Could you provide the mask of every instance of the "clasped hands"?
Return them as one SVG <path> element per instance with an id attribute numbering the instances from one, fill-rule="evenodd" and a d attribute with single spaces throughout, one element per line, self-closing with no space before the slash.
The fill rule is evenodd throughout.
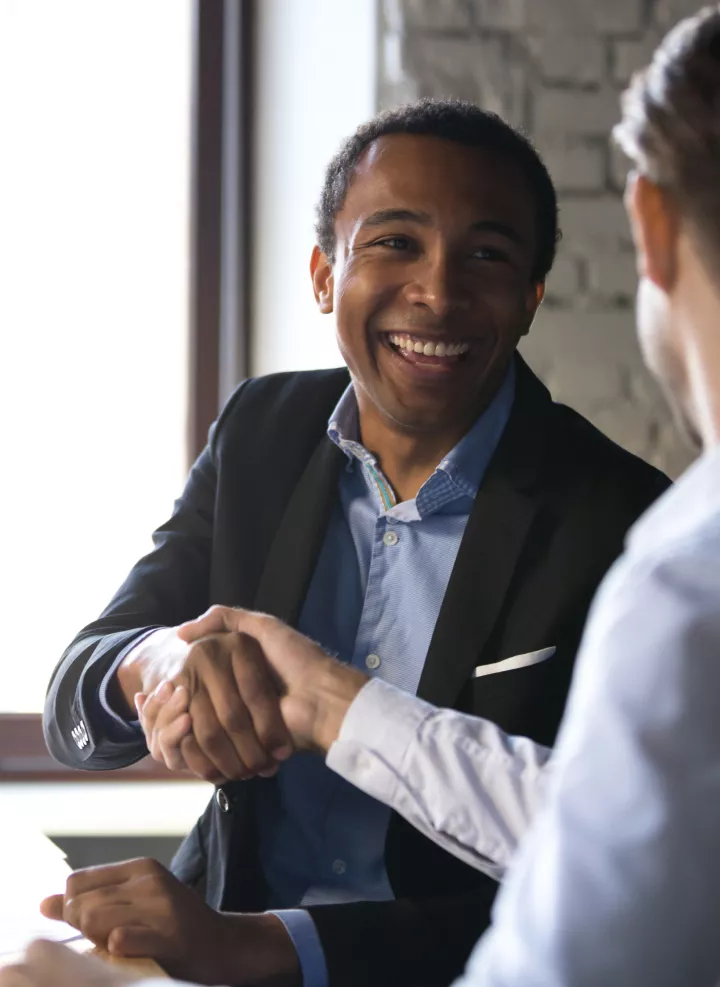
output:
<path id="1" fill-rule="evenodd" d="M 321 647 L 273 617 L 216 605 L 200 617 L 174 628 L 174 637 L 161 639 L 156 652 L 149 648 L 140 675 L 144 690 L 133 697 L 151 756 L 174 771 L 187 771 L 214 784 L 260 776 L 269 778 L 296 749 L 325 752 L 336 738 L 347 708 L 368 679 L 362 673 L 331 658 Z"/>
<path id="2" fill-rule="evenodd" d="M 160 634 L 128 660 L 129 674 L 122 692 L 129 700 L 137 683 L 143 688 L 134 698 L 151 755 L 174 770 L 187 770 L 214 783 L 274 774 L 281 763 L 297 749 L 325 752 L 336 738 L 347 709 L 368 678 L 330 657 L 318 646 L 273 617 L 216 606 L 199 618 Z M 273 914 L 228 914 L 215 911 L 156 861 L 141 859 L 78 871 L 71 875 L 64 894 L 49 897 L 40 905 L 45 916 L 66 921 L 113 955 L 153 957 L 173 976 L 206 984 L 222 983 L 238 987 L 261 983 L 278 987 L 299 987 L 302 978 L 294 946 L 281 920 Z M 45 951 L 37 954 L 45 962 Z"/>

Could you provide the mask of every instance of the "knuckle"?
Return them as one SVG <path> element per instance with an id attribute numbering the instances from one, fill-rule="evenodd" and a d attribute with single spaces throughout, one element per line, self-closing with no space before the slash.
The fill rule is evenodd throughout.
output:
<path id="1" fill-rule="evenodd" d="M 275 762 L 263 751 L 259 749 L 248 753 L 243 758 L 243 762 L 248 771 L 253 775 L 261 772 L 270 770 L 274 765 Z"/>
<path id="2" fill-rule="evenodd" d="M 288 742 L 287 733 L 282 723 L 277 723 L 274 719 L 264 723 L 258 727 L 258 735 L 263 746 L 267 750 L 272 751 L 280 747 L 285 746 Z"/>
<path id="3" fill-rule="evenodd" d="M 279 698 L 272 684 L 266 676 L 254 668 L 247 674 L 241 675 L 242 683 L 241 687 L 242 695 L 246 705 L 260 708 L 279 709 Z"/>
<path id="4" fill-rule="evenodd" d="M 70 874 L 67 879 L 65 893 L 66 901 L 73 899 L 77 896 L 83 871 L 77 871 Z"/>
<path id="5" fill-rule="evenodd" d="M 222 747 L 222 741 L 219 733 L 215 728 L 199 725 L 194 732 L 198 743 L 202 750 L 214 754 L 218 752 Z"/>
<path id="6" fill-rule="evenodd" d="M 252 678 L 245 686 L 243 691 L 246 702 L 249 706 L 258 707 L 264 707 L 273 705 L 273 698 L 265 684 Z"/>
<path id="7" fill-rule="evenodd" d="M 240 733 L 246 731 L 249 725 L 249 719 L 245 706 L 240 704 L 232 704 L 217 712 L 221 723 L 225 730 L 230 733 Z"/>
<path id="8" fill-rule="evenodd" d="M 125 926 L 117 926 L 112 931 L 112 944 L 113 950 L 123 955 L 131 945 L 131 935 Z"/>
<path id="9" fill-rule="evenodd" d="M 95 932 L 95 923 L 93 920 L 94 916 L 92 910 L 85 908 L 79 900 L 75 899 L 71 899 L 66 904 L 65 915 L 66 921 L 81 932 L 88 938 L 91 938 Z"/>
<path id="10" fill-rule="evenodd" d="M 162 865 L 154 859 L 149 857 L 136 858 L 135 866 L 140 874 L 149 875 L 155 875 L 160 874 L 164 871 Z"/>

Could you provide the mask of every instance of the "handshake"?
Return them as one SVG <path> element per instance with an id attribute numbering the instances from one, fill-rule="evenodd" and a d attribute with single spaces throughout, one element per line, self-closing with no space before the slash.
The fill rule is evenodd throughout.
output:
<path id="1" fill-rule="evenodd" d="M 128 655 L 118 670 L 118 680 L 128 707 L 136 706 L 151 756 L 174 771 L 186 771 L 213 783 L 275 775 L 281 763 L 297 750 L 327 751 L 338 735 L 347 709 L 368 680 L 364 674 L 332 658 L 319 646 L 273 617 L 216 605 L 200 617 L 179 626 L 154 632 Z"/>

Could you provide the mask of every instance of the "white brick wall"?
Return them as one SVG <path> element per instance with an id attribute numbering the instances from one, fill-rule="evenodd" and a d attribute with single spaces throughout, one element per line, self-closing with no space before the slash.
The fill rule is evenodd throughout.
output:
<path id="1" fill-rule="evenodd" d="M 527 130 L 544 156 L 559 189 L 563 238 L 556 265 L 548 281 L 547 298 L 522 351 L 560 399 L 574 406 L 620 443 L 676 476 L 687 464 L 691 455 L 675 432 L 667 408 L 641 362 L 633 329 L 633 302 L 636 280 L 628 226 L 621 200 L 626 164 L 608 144 L 608 132 L 619 117 L 619 95 L 633 71 L 645 64 L 660 37 L 676 20 L 695 12 L 700 4 L 686 0 L 381 0 L 384 34 L 380 47 L 380 96 L 383 107 L 425 96 L 457 96 L 474 100 Z"/>

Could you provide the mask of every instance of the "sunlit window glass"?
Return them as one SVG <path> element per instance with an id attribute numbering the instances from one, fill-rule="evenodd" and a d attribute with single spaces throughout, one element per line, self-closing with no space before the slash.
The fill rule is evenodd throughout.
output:
<path id="1" fill-rule="evenodd" d="M 149 533 L 169 514 L 186 472 L 190 144 L 192 19 L 190 0 L 0 0 L 0 569 L 2 584 L 2 712 L 40 711 L 49 673 L 78 628 L 98 615 L 134 561 L 150 547 Z"/>

